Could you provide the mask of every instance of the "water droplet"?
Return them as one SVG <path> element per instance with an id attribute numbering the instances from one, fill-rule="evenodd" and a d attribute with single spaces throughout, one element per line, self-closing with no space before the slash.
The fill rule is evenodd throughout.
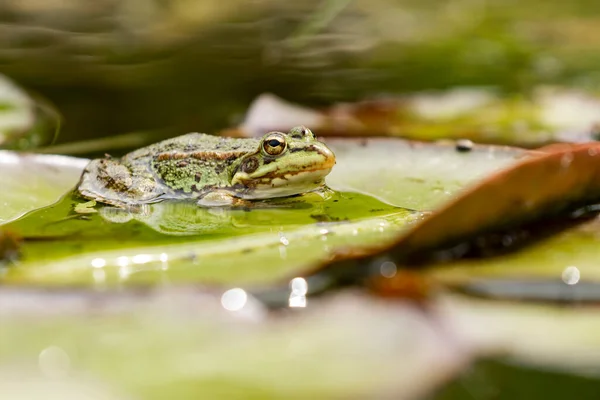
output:
<path id="1" fill-rule="evenodd" d="M 596 156 L 598 153 L 598 149 L 592 147 L 588 149 L 588 154 L 591 156 Z"/>
<path id="2" fill-rule="evenodd" d="M 125 267 L 125 266 L 129 265 L 129 258 L 125 256 L 121 256 L 116 259 L 116 264 L 121 267 Z"/>
<path id="3" fill-rule="evenodd" d="M 285 246 L 289 245 L 289 241 L 285 236 L 281 236 L 280 239 L 280 243 Z"/>
<path id="4" fill-rule="evenodd" d="M 159 257 L 159 259 L 161 262 L 162 263 L 161 268 L 163 270 L 167 270 L 168 268 L 168 254 L 166 253 L 161 253 Z"/>
<path id="5" fill-rule="evenodd" d="M 472 141 L 467 139 L 461 139 L 456 142 L 456 143 L 455 147 L 457 151 L 462 152 L 468 152 L 472 150 L 474 145 Z"/>
<path id="6" fill-rule="evenodd" d="M 102 258 L 96 258 L 91 261 L 91 266 L 94 268 L 103 268 L 105 265 L 106 267 L 106 260 Z"/>
<path id="7" fill-rule="evenodd" d="M 57 346 L 49 346 L 40 352 L 38 359 L 38 365 L 42 373 L 46 376 L 52 378 L 59 378 L 67 376 L 69 373 L 71 362 L 69 355 L 61 348 Z"/>
<path id="8" fill-rule="evenodd" d="M 563 270 L 562 274 L 562 278 L 563 282 L 569 285 L 574 285 L 578 283 L 580 279 L 580 272 L 578 268 L 574 266 L 568 266 Z"/>
<path id="9" fill-rule="evenodd" d="M 282 245 L 279 246 L 279 251 L 281 260 L 282 259 L 286 259 L 287 257 L 287 250 L 286 246 L 282 244 Z"/>
<path id="10" fill-rule="evenodd" d="M 326 235 L 329 234 L 329 230 L 328 230 L 324 228 L 320 230 L 320 234 L 322 235 Z"/>
<path id="11" fill-rule="evenodd" d="M 380 271 L 381 275 L 387 278 L 391 278 L 395 276 L 397 272 L 397 267 L 395 263 L 391 261 L 386 261 L 382 263 L 380 267 Z"/>
<path id="12" fill-rule="evenodd" d="M 567 168 L 570 166 L 574 158 L 573 154 L 571 153 L 565 153 L 561 158 L 560 164 L 561 162 L 561 167 L 566 169 Z"/>
<path id="13" fill-rule="evenodd" d="M 306 294 L 308 291 L 308 283 L 304 278 L 300 277 L 295 277 L 290 282 L 290 287 L 291 291 L 288 303 L 289 307 L 294 308 L 306 307 L 307 302 L 306 298 Z"/>
<path id="14" fill-rule="evenodd" d="M 307 301 L 306 296 L 293 295 L 290 295 L 290 296 L 288 304 L 290 308 L 302 308 L 306 307 L 307 303 Z"/>
<path id="15" fill-rule="evenodd" d="M 152 255 L 148 254 L 137 254 L 131 258 L 132 263 L 137 264 L 144 264 L 149 262 L 152 261 Z"/>
<path id="16" fill-rule="evenodd" d="M 295 277 L 297 278 L 293 278 L 290 282 L 290 288 L 293 294 L 302 295 L 306 295 L 306 294 L 308 290 L 308 284 L 306 280 L 304 278 L 300 277 Z"/>
<path id="17" fill-rule="evenodd" d="M 221 303 L 224 308 L 229 311 L 238 311 L 242 309 L 246 305 L 248 298 L 247 293 L 243 289 L 239 288 L 235 288 L 227 291 L 222 294 L 221 299 Z"/>

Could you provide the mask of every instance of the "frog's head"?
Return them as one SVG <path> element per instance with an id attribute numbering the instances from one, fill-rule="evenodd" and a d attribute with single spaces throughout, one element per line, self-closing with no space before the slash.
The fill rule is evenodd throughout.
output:
<path id="1" fill-rule="evenodd" d="M 261 199 L 294 195 L 313 190 L 323 185 L 325 176 L 329 174 L 335 163 L 335 157 L 332 151 L 323 143 L 318 141 L 310 130 L 301 126 L 292 129 L 289 133 L 273 132 L 268 133 L 261 139 L 257 150 L 243 157 L 237 167 L 232 178 L 232 185 L 243 188 L 243 197 L 250 199 Z"/>

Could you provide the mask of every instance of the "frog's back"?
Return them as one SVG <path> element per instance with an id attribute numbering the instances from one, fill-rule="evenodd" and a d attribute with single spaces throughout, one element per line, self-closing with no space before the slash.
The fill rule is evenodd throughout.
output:
<path id="1" fill-rule="evenodd" d="M 153 177 L 166 195 L 190 196 L 194 197 L 205 191 L 229 186 L 232 169 L 237 161 L 246 154 L 257 150 L 259 141 L 252 139 L 225 138 L 199 133 L 192 133 L 163 141 L 130 153 L 123 157 L 122 162 L 129 167 L 134 175 Z"/>
<path id="2" fill-rule="evenodd" d="M 190 133 L 188 134 L 165 140 L 161 142 L 136 150 L 124 156 L 123 160 L 127 162 L 133 162 L 142 158 L 166 159 L 171 155 L 178 158 L 192 157 L 209 159 L 213 156 L 216 160 L 231 156 L 239 157 L 257 149 L 259 140 L 251 139 L 228 138 L 215 136 L 202 133 Z"/>

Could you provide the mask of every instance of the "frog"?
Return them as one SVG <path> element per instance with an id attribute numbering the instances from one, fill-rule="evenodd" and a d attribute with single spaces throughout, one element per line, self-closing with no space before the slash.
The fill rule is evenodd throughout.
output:
<path id="1" fill-rule="evenodd" d="M 277 131 L 268 132 L 261 138 L 240 138 L 224 137 L 195 132 L 162 141 L 133 151 L 120 158 L 108 156 L 88 162 L 76 187 L 76 193 L 87 200 L 122 208 L 154 203 L 169 199 L 182 200 L 194 200 L 198 206 L 250 206 L 257 201 L 294 196 L 325 188 L 325 178 L 331 171 L 336 162 L 334 153 L 305 126 L 297 126 L 285 133 Z"/>

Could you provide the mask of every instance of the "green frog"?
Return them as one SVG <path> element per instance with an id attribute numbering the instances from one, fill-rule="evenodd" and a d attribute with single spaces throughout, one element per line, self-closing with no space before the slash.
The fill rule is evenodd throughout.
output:
<path id="1" fill-rule="evenodd" d="M 312 191 L 324 186 L 324 180 L 335 164 L 335 154 L 306 127 L 300 126 L 292 129 L 287 133 L 269 132 L 260 139 L 218 137 L 200 133 L 192 133 L 164 141 L 136 150 L 118 159 L 109 156 L 91 161 L 85 169 L 76 190 L 83 198 L 123 208 L 136 205 L 152 203 L 167 199 L 195 199 L 200 206 L 214 206 L 247 205 L 253 201 L 296 195 Z"/>

